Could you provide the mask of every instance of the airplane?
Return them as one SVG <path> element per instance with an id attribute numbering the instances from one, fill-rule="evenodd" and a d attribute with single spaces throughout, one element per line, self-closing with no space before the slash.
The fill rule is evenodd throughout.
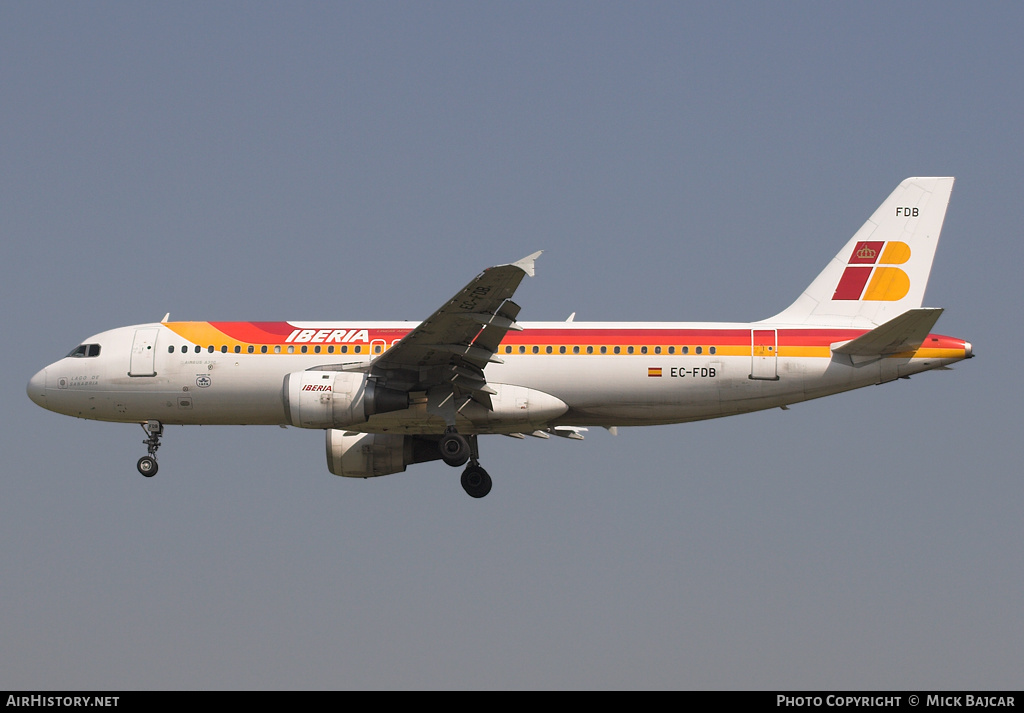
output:
<path id="1" fill-rule="evenodd" d="M 136 467 L 147 478 L 158 473 L 156 455 L 166 425 L 261 424 L 325 430 L 328 471 L 339 476 L 366 478 L 402 472 L 410 465 L 436 460 L 464 469 L 460 484 L 471 497 L 482 498 L 492 489 L 491 476 L 480 466 L 478 436 L 492 434 L 580 439 L 589 426 L 609 428 L 689 422 L 779 407 L 938 369 L 974 356 L 971 342 L 930 332 L 943 310 L 921 306 L 954 181 L 952 177 L 904 179 L 791 306 L 771 318 L 751 323 L 638 322 L 518 322 L 520 307 L 511 299 L 524 276 L 532 276 L 539 253 L 483 271 L 423 322 L 171 322 L 168 315 L 160 322 L 121 327 L 92 336 L 32 377 L 26 389 L 31 400 L 48 410 L 85 419 L 142 424 L 148 449 Z"/>

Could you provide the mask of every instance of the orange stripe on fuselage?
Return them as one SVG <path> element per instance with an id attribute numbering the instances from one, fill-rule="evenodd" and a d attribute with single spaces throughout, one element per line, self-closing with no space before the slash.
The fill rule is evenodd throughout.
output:
<path id="1" fill-rule="evenodd" d="M 534 328 L 506 334 L 498 353 L 504 354 L 504 346 L 540 347 L 540 354 L 546 354 L 546 347 L 596 347 L 608 347 L 608 356 L 627 356 L 628 347 L 634 347 L 633 356 L 751 356 L 751 325 L 750 329 L 681 329 L 623 328 L 599 329 Z M 341 344 L 340 341 L 299 342 L 286 340 L 300 328 L 288 322 L 170 322 L 163 325 L 178 336 L 194 345 L 219 347 L 223 345 L 232 346 Z M 777 329 L 777 353 L 779 357 L 831 357 L 830 344 L 852 340 L 868 331 L 855 329 L 799 329 Z M 932 333 L 919 350 L 895 355 L 900 357 L 955 358 L 965 353 L 964 340 Z M 367 329 L 368 340 L 348 343 L 365 345 L 381 340 L 388 346 L 408 333 L 410 329 L 395 328 Z M 671 346 L 676 348 L 676 354 L 668 355 L 664 350 Z M 345 331 L 341 326 L 334 330 L 333 325 L 320 331 Z M 679 354 L 679 348 L 690 347 L 689 355 Z M 703 347 L 703 354 L 697 355 L 693 350 L 698 346 Z M 653 354 L 654 347 L 662 348 L 662 354 Z M 717 354 L 711 355 L 706 351 L 713 346 Z M 648 347 L 648 354 L 639 353 L 642 347 Z M 616 355 L 611 350 L 620 347 L 620 354 Z M 531 348 L 523 356 L 532 355 Z M 517 348 L 511 355 L 519 355 Z"/>

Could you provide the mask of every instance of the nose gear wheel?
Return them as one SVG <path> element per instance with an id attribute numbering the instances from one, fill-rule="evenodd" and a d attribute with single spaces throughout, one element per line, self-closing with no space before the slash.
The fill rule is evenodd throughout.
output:
<path id="1" fill-rule="evenodd" d="M 143 442 L 148 448 L 148 455 L 141 457 L 137 463 L 137 469 L 139 473 L 146 477 L 153 477 L 158 471 L 158 466 L 156 458 L 156 453 L 160 445 L 160 439 L 163 433 L 163 425 L 160 421 L 151 420 L 141 425 L 148 437 Z"/>

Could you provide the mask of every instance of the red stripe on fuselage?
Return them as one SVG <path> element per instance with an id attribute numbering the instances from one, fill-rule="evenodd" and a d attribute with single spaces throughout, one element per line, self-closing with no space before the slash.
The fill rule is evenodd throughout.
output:
<path id="1" fill-rule="evenodd" d="M 677 345 L 751 346 L 751 330 L 758 329 L 756 324 L 749 328 L 735 329 L 616 328 L 598 329 L 535 328 L 506 334 L 501 344 L 508 345 L 651 345 Z M 298 328 L 287 322 L 211 322 L 210 325 L 236 341 L 252 344 L 285 344 L 287 337 Z M 824 346 L 853 339 L 869 331 L 864 329 L 801 328 L 776 330 L 778 347 L 805 347 Z M 377 329 L 367 328 L 370 340 L 384 340 L 389 344 L 409 333 L 412 329 L 392 328 Z M 964 346 L 964 340 L 940 335 L 929 335 L 922 346 L 958 349 Z"/>
<path id="2" fill-rule="evenodd" d="M 270 344 L 283 343 L 287 337 L 295 328 L 287 322 L 210 322 L 210 325 L 236 341 L 257 344 Z"/>

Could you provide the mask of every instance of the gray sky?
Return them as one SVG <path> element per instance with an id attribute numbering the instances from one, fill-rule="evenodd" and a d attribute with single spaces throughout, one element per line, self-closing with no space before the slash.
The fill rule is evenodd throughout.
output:
<path id="1" fill-rule="evenodd" d="M 13 338 L 2 396 L 0 534 L 0 688 L 1019 688 L 1024 652 L 1020 382 L 1010 348 L 1021 343 L 1023 10 L 1018 3 L 548 3 L 4 3 L 0 4 L 0 282 L 4 332 Z M 496 481 L 490 497 L 474 502 L 458 486 L 458 471 L 436 461 L 383 479 L 351 481 L 327 473 L 321 432 L 242 427 L 169 428 L 152 481 L 135 473 L 143 435 L 139 426 L 76 421 L 35 407 L 24 394 L 28 378 L 94 332 L 172 315 L 175 319 L 422 319 L 484 267 L 546 250 L 516 297 L 530 320 L 754 320 L 786 307 L 903 177 L 955 174 L 957 181 L 925 304 L 948 309 L 935 330 L 973 341 L 978 358 L 947 371 L 769 412 L 697 424 L 591 433 L 584 443 L 484 438 L 482 460 Z"/>

